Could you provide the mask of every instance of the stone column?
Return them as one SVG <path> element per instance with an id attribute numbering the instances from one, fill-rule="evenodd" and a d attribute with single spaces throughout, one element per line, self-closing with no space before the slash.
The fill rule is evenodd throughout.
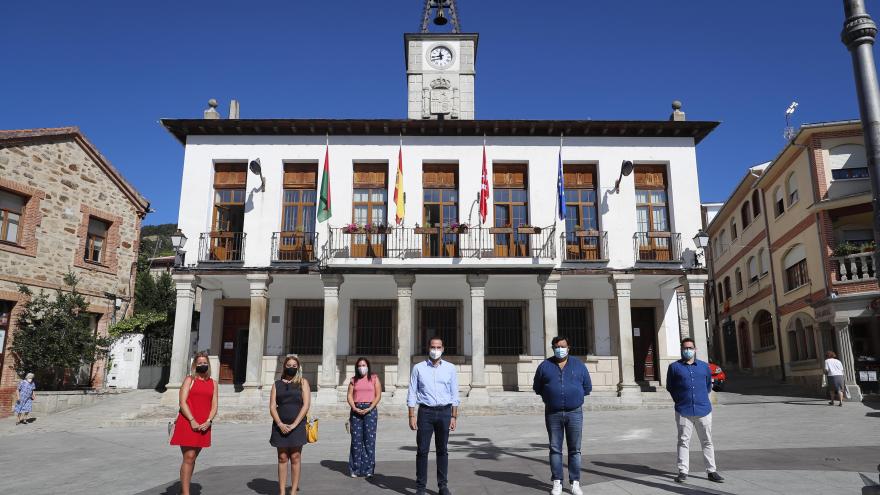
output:
<path id="1" fill-rule="evenodd" d="M 680 282 L 684 286 L 685 290 L 688 314 L 688 321 L 690 330 L 689 335 L 695 341 L 695 345 L 702 360 L 708 361 L 711 354 L 708 345 L 708 340 L 706 331 L 704 302 L 705 286 L 708 276 L 701 274 L 689 274 L 680 278 Z"/>
<path id="2" fill-rule="evenodd" d="M 835 322 L 834 326 L 840 360 L 843 365 L 845 373 L 845 385 L 850 397 L 850 400 L 861 401 L 863 398 L 860 388 L 856 383 L 856 378 L 854 366 L 854 358 L 852 350 L 850 331 L 848 323 L 843 323 Z"/>
<path id="3" fill-rule="evenodd" d="M 335 404 L 337 400 L 337 394 L 338 378 L 336 366 L 337 356 L 338 324 L 339 292 L 345 277 L 338 274 L 323 274 L 321 276 L 324 286 L 324 307 L 322 357 L 322 367 L 318 382 L 317 404 Z"/>
<path id="4" fill-rule="evenodd" d="M 468 397 L 471 402 L 475 402 L 488 400 L 487 384 L 485 374 L 485 318 L 484 314 L 485 298 L 485 288 L 489 275 L 479 274 L 471 274 L 466 277 L 470 287 L 472 348 L 471 365 L 472 375 Z"/>
<path id="5" fill-rule="evenodd" d="M 557 273 L 537 275 L 538 282 L 542 289 L 543 299 L 544 342 L 543 355 L 545 357 L 552 355 L 551 344 L 554 337 L 558 335 L 557 306 L 557 298 L 558 284 L 562 276 Z"/>
<path id="6" fill-rule="evenodd" d="M 397 288 L 397 338 L 398 352 L 397 381 L 394 393 L 395 403 L 405 403 L 410 378 L 413 336 L 412 293 L 415 275 L 411 274 L 395 274 L 394 278 Z"/>
<path id="7" fill-rule="evenodd" d="M 618 385 L 619 396 L 625 401 L 641 401 L 640 387 L 635 383 L 634 370 L 633 341 L 632 337 L 631 290 L 634 274 L 613 274 L 609 279 L 615 294 L 618 319 L 620 381 Z"/>
<path id="8" fill-rule="evenodd" d="M 176 292 L 176 308 L 173 335 L 172 353 L 171 357 L 169 381 L 162 403 L 177 404 L 177 395 L 183 381 L 189 371 L 191 339 L 192 316 L 196 287 L 199 282 L 199 277 L 189 274 L 177 274 L 173 276 Z"/>
<path id="9" fill-rule="evenodd" d="M 250 290 L 250 309 L 246 371 L 246 377 L 243 386 L 245 390 L 255 390 L 260 388 L 262 383 L 262 371 L 263 357 L 265 350 L 265 341 L 267 325 L 268 301 L 268 288 L 272 280 L 270 275 L 266 273 L 252 273 L 246 275 Z"/>

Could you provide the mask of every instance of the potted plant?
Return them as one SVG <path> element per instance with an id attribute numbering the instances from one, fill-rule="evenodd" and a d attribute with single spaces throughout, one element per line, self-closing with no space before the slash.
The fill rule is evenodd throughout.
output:
<path id="1" fill-rule="evenodd" d="M 465 223 L 452 222 L 446 230 L 447 233 L 458 234 L 463 234 L 467 233 L 469 229 L 469 224 Z"/>
<path id="2" fill-rule="evenodd" d="M 861 252 L 864 253 L 870 253 L 875 251 L 876 249 L 876 245 L 874 241 L 872 241 L 862 244 L 861 248 Z"/>
<path id="3" fill-rule="evenodd" d="M 540 234 L 542 228 L 526 224 L 522 224 L 517 227 L 517 234 Z"/>
<path id="4" fill-rule="evenodd" d="M 343 232 L 347 234 L 359 234 L 364 233 L 364 228 L 358 224 L 353 222 L 343 227 Z"/>
<path id="5" fill-rule="evenodd" d="M 427 225 L 421 228 L 417 222 L 414 229 L 416 234 L 430 235 L 431 234 L 439 234 L 439 228 L 433 227 Z"/>
<path id="6" fill-rule="evenodd" d="M 843 243 L 839 244 L 834 248 L 833 253 L 834 257 L 842 257 L 854 254 L 856 254 L 860 251 L 859 247 L 853 244 L 848 242 Z"/>

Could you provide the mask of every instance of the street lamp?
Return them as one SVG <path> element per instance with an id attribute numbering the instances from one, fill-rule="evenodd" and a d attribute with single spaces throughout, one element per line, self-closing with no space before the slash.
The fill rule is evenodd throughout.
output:
<path id="1" fill-rule="evenodd" d="M 184 258 L 185 252 L 181 249 L 186 245 L 187 238 L 180 228 L 178 228 L 175 233 L 170 236 L 171 244 L 174 249 L 175 253 L 175 257 L 174 266 L 179 267 L 183 265 Z"/>
<path id="2" fill-rule="evenodd" d="M 707 247 L 709 240 L 709 235 L 701 228 L 694 237 L 693 241 L 698 250 L 695 254 L 695 259 L 694 259 L 696 267 L 700 267 L 699 256 L 700 252 L 702 252 L 705 258 L 705 248 Z"/>
<path id="3" fill-rule="evenodd" d="M 844 0 L 845 19 L 841 39 L 851 53 L 867 158 L 872 194 L 873 214 L 873 225 L 875 244 L 880 247 L 880 91 L 873 54 L 873 45 L 878 28 L 866 11 L 863 0 Z M 874 249 L 874 267 L 880 266 L 880 250 Z"/>

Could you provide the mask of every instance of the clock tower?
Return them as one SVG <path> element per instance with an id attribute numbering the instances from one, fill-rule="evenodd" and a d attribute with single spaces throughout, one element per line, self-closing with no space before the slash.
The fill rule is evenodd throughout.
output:
<path id="1" fill-rule="evenodd" d="M 455 0 L 425 0 L 420 33 L 408 33 L 404 35 L 405 44 L 408 96 L 408 119 L 474 119 L 474 92 L 475 62 L 478 37 L 477 33 L 461 33 L 458 18 Z M 452 19 L 452 32 L 429 32 L 429 24 L 444 25 L 448 23 L 446 11 Z M 432 13 L 436 14 L 432 22 L 430 19 Z"/>

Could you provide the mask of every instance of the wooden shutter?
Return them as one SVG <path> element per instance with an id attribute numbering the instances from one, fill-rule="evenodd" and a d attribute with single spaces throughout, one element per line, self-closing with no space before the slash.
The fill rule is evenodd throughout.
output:
<path id="1" fill-rule="evenodd" d="M 354 188 L 384 188 L 387 184 L 387 165 L 383 164 L 354 164 L 354 173 L 353 184 Z"/>
<path id="2" fill-rule="evenodd" d="M 423 188 L 440 188 L 455 189 L 457 186 L 457 166 L 446 164 L 425 164 L 423 167 Z"/>
<path id="3" fill-rule="evenodd" d="M 310 189 L 317 189 L 317 164 L 304 164 L 288 163 L 284 165 L 284 188 Z"/>
<path id="4" fill-rule="evenodd" d="M 563 164 L 563 174 L 564 186 L 567 188 L 595 188 L 595 166 L 587 164 L 569 165 Z"/>
<path id="5" fill-rule="evenodd" d="M 640 165 L 635 167 L 635 185 L 639 188 L 666 188 L 666 174 L 665 167 L 661 166 L 644 165 Z"/>
<path id="6" fill-rule="evenodd" d="M 215 165 L 214 188 L 242 188 L 246 187 L 247 173 L 247 165 L 243 163 L 219 163 Z"/>
<path id="7" fill-rule="evenodd" d="M 527 169 L 525 164 L 493 164 L 493 185 L 497 188 L 525 188 L 527 181 Z"/>

